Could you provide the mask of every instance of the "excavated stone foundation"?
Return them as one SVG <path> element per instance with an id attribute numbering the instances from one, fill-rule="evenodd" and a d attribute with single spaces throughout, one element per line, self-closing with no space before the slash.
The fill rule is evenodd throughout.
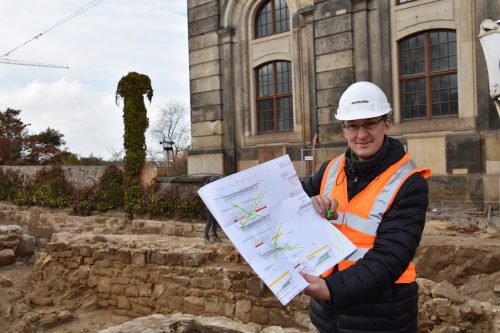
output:
<path id="1" fill-rule="evenodd" d="M 0 315 L 5 321 L 2 332 L 62 332 L 67 322 L 73 322 L 73 327 L 83 312 L 95 309 L 128 319 L 148 316 L 101 332 L 156 332 L 155 325 L 165 325 L 164 332 L 289 332 L 314 331 L 308 316 L 308 297 L 300 295 L 284 308 L 244 261 L 227 239 L 221 243 L 207 244 L 203 242 L 203 221 L 166 221 L 136 220 L 129 222 L 118 215 L 87 217 L 70 216 L 63 212 L 30 209 L 25 210 L 12 206 L 0 205 L 0 225 L 20 225 L 26 233 L 36 237 L 37 251 L 36 261 L 31 270 L 31 290 L 21 290 L 11 283 L 3 281 L 3 289 L 10 306 L 5 306 L 0 298 Z M 422 243 L 415 259 L 420 285 L 420 304 L 419 321 L 421 332 L 494 332 L 500 329 L 500 237 L 498 231 L 479 218 L 454 223 L 452 218 L 428 221 Z M 207 324 L 217 320 L 225 325 L 224 330 Z"/>

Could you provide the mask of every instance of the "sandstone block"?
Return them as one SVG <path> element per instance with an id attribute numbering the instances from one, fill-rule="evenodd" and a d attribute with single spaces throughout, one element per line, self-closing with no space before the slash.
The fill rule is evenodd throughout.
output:
<path id="1" fill-rule="evenodd" d="M 231 290 L 235 292 L 245 292 L 246 285 L 246 281 L 244 280 L 234 280 L 232 284 L 232 288 Z"/>
<path id="2" fill-rule="evenodd" d="M 250 295 L 260 296 L 263 294 L 265 286 L 261 279 L 257 276 L 253 276 L 249 278 L 245 281 L 247 293 L 252 294 Z"/>
<path id="3" fill-rule="evenodd" d="M 126 297 L 122 296 L 120 296 L 119 298 L 118 296 L 117 305 L 118 309 L 127 309 L 127 310 L 131 309 L 131 305 L 129 301 Z"/>
<path id="4" fill-rule="evenodd" d="M 131 264 L 141 266 L 145 266 L 146 262 L 146 259 L 145 250 L 133 250 L 131 253 Z"/>
<path id="5" fill-rule="evenodd" d="M 69 243 L 65 242 L 57 242 L 53 243 L 48 243 L 45 249 L 47 252 L 66 251 L 67 251 L 71 250 L 71 246 Z"/>
<path id="6" fill-rule="evenodd" d="M 110 260 L 106 259 L 102 259 L 104 260 L 99 260 L 95 262 L 94 267 L 97 268 L 107 268 L 113 266 L 113 265 Z"/>
<path id="7" fill-rule="evenodd" d="M 236 301 L 235 310 L 235 317 L 241 320 L 246 323 L 250 321 L 251 319 L 251 304 L 249 300 L 243 299 L 245 300 L 240 300 Z"/>
<path id="8" fill-rule="evenodd" d="M 79 268 L 79 264 L 74 262 L 65 262 L 63 266 L 66 268 L 72 269 L 76 269 Z"/>
<path id="9" fill-rule="evenodd" d="M 457 304 L 462 304 L 464 301 L 464 297 L 460 295 L 454 287 L 449 282 L 445 281 L 438 283 L 435 287 L 431 289 L 431 293 L 433 297 L 438 298 L 445 298 L 451 301 L 452 303 Z"/>
<path id="10" fill-rule="evenodd" d="M 151 258 L 151 262 L 160 265 L 166 265 L 168 261 L 168 252 L 162 251 L 156 251 L 152 253 Z"/>
<path id="11" fill-rule="evenodd" d="M 150 297 L 139 297 L 132 302 L 133 303 L 137 303 L 140 305 L 148 307 L 154 309 L 156 306 L 156 301 L 154 298 Z"/>
<path id="12" fill-rule="evenodd" d="M 130 264 L 131 262 L 131 253 L 129 249 L 119 249 L 117 252 L 116 258 L 119 262 L 120 261 L 125 264 Z"/>
<path id="13" fill-rule="evenodd" d="M 152 295 L 152 284 L 150 283 L 143 283 L 145 284 L 140 284 L 138 287 L 139 296 L 144 296 L 148 297 Z"/>
<path id="14" fill-rule="evenodd" d="M 269 310 L 264 307 L 258 306 L 253 306 L 251 312 L 251 321 L 260 324 L 267 325 L 269 322 L 269 315 L 268 311 Z"/>
<path id="15" fill-rule="evenodd" d="M 70 311 L 64 310 L 62 311 L 57 313 L 56 315 L 59 322 L 62 323 L 68 322 L 74 319 L 74 317 L 71 313 Z"/>
<path id="16" fill-rule="evenodd" d="M 165 288 L 164 284 L 160 284 L 162 283 L 158 284 L 154 284 L 153 291 L 153 295 L 157 298 L 164 294 Z"/>
<path id="17" fill-rule="evenodd" d="M 170 265 L 178 265 L 182 263 L 182 253 L 173 252 L 169 252 L 167 255 L 167 264 Z"/>
<path id="18" fill-rule="evenodd" d="M 216 289 L 227 290 L 225 291 L 229 290 L 232 285 L 231 281 L 227 276 L 223 275 L 216 275 L 214 276 L 213 277 L 213 284 Z"/>
<path id="19" fill-rule="evenodd" d="M 97 289 L 97 291 L 101 293 L 109 294 L 111 289 L 111 284 L 110 279 L 106 277 L 103 277 L 98 280 Z"/>
<path id="20" fill-rule="evenodd" d="M 11 249 L 2 249 L 4 250 L 0 250 L 0 266 L 7 265 L 9 265 L 15 262 L 16 261 L 16 257 L 13 250 Z"/>
<path id="21" fill-rule="evenodd" d="M 174 283 L 179 284 L 182 286 L 188 286 L 190 281 L 190 278 L 186 276 L 177 276 L 173 275 L 175 276 L 170 276 L 168 279 L 171 281 L 176 282 Z"/>
<path id="22" fill-rule="evenodd" d="M 132 269 L 132 277 L 142 282 L 146 282 L 148 280 L 149 272 L 147 269 L 145 269 L 142 267 L 133 266 Z"/>
<path id="23" fill-rule="evenodd" d="M 44 328 L 47 328 L 52 327 L 57 325 L 58 321 L 57 314 L 51 314 L 47 316 L 38 321 L 38 325 Z"/>
<path id="24" fill-rule="evenodd" d="M 205 262 L 206 262 L 207 258 L 207 254 L 206 253 L 194 252 L 184 252 L 183 255 L 183 265 L 186 266 L 191 267 L 195 267 L 200 265 Z"/>
<path id="25" fill-rule="evenodd" d="M 109 307 L 108 306 L 108 301 L 105 299 L 99 298 L 97 301 L 97 303 L 98 307 L 105 308 Z"/>
<path id="26" fill-rule="evenodd" d="M 0 276 L 0 287 L 5 288 L 12 287 L 13 285 L 13 284 L 12 280 L 8 279 L 3 276 Z"/>
<path id="27" fill-rule="evenodd" d="M 219 314 L 219 300 L 216 298 L 205 298 L 205 312 L 206 312 L 214 314 Z"/>
<path id="28" fill-rule="evenodd" d="M 291 326 L 292 322 L 292 316 L 288 313 L 282 308 L 270 308 L 269 311 L 269 324 L 273 325 L 284 326 L 284 327 Z"/>
<path id="29" fill-rule="evenodd" d="M 223 304 L 223 314 L 224 316 L 229 318 L 233 318 L 235 313 L 235 304 L 230 302 L 227 302 Z"/>
<path id="30" fill-rule="evenodd" d="M 35 294 L 36 295 L 33 295 L 29 296 L 30 303 L 31 303 L 42 306 L 49 306 L 54 305 L 53 299 L 49 297 Z"/>
<path id="31" fill-rule="evenodd" d="M 111 286 L 110 291 L 112 295 L 123 295 L 125 290 L 125 286 L 120 284 L 111 284 Z"/>
<path id="32" fill-rule="evenodd" d="M 128 284 L 130 280 L 129 278 L 119 277 L 113 277 L 110 279 L 111 283 L 117 284 L 126 285 Z"/>
<path id="33" fill-rule="evenodd" d="M 139 295 L 139 291 L 137 287 L 138 286 L 129 286 L 125 288 L 125 292 L 126 296 L 133 297 L 138 297 Z"/>
<path id="34" fill-rule="evenodd" d="M 184 303 L 188 305 L 192 305 L 192 306 L 204 308 L 205 302 L 204 298 L 202 297 L 190 296 L 188 296 L 184 298 Z"/>
<path id="35" fill-rule="evenodd" d="M 213 287 L 213 283 L 212 278 L 200 277 L 195 277 L 191 279 L 190 282 L 191 287 L 206 289 L 212 288 Z"/>
<path id="36" fill-rule="evenodd" d="M 18 246 L 20 239 L 21 236 L 15 235 L 0 235 L 0 250 L 3 249 L 14 249 Z"/>

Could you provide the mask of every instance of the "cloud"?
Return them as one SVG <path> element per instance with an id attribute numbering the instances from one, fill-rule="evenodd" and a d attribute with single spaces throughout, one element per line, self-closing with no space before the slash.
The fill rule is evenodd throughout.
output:
<path id="1" fill-rule="evenodd" d="M 109 148 L 119 151 L 122 147 L 123 125 L 121 108 L 115 105 L 114 96 L 118 80 L 132 70 L 148 75 L 151 79 L 154 91 L 152 104 L 146 103 L 149 119 L 154 119 L 160 107 L 171 100 L 177 100 L 189 105 L 189 75 L 186 1 L 153 0 L 145 1 L 121 0 L 104 0 L 96 6 L 24 46 L 9 56 L 14 59 L 69 65 L 70 70 L 7 65 L 0 64 L 0 111 L 9 107 L 22 110 L 21 116 L 24 122 L 31 123 L 31 131 L 40 131 L 50 126 L 64 133 L 69 150 L 84 156 L 92 153 L 106 158 L 110 156 Z M 2 0 L 0 8 L 5 14 L 0 21 L 0 55 L 44 31 L 83 6 L 82 2 L 77 0 Z"/>

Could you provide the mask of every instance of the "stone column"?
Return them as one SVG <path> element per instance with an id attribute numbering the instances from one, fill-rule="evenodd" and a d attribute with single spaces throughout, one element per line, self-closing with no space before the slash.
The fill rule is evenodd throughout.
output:
<path id="1" fill-rule="evenodd" d="M 224 174 L 230 174 L 237 171 L 236 161 L 235 126 L 238 126 L 235 124 L 234 85 L 234 63 L 232 45 L 232 38 L 234 35 L 235 29 L 228 27 L 219 30 L 218 33 L 219 37 L 221 77 L 222 99 L 222 113 L 224 121 L 223 132 L 224 162 Z"/>
<path id="2" fill-rule="evenodd" d="M 354 80 L 354 64 L 353 60 L 354 54 L 352 12 L 352 1 L 340 0 L 316 0 L 314 4 L 314 44 L 317 108 L 318 112 L 319 142 L 328 146 L 345 144 L 340 124 L 334 117 L 340 97 L 345 90 Z"/>
<path id="3" fill-rule="evenodd" d="M 188 157 L 188 174 L 209 173 L 223 174 L 224 170 L 223 126 L 221 71 L 221 59 L 218 33 L 219 27 L 218 0 L 188 0 L 188 22 L 189 44 L 190 73 L 192 139 L 192 149 Z"/>

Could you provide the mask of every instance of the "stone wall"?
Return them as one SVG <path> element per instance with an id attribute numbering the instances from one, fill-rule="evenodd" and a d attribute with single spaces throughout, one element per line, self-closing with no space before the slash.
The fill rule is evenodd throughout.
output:
<path id="1" fill-rule="evenodd" d="M 93 185 L 97 183 L 104 172 L 106 166 L 63 166 L 62 169 L 63 169 L 66 180 L 76 187 L 80 188 Z M 34 177 L 37 173 L 48 166 L 0 166 L 0 170 L 4 172 L 10 170 L 19 174 L 25 184 L 29 179 Z"/>
<path id="2" fill-rule="evenodd" d="M 38 261 L 44 265 L 44 270 L 38 270 L 38 279 L 49 274 L 42 271 L 56 270 L 55 266 L 64 268 L 64 274 L 73 286 L 75 282 L 97 294 L 99 306 L 112 308 L 115 313 L 136 317 L 157 313 L 168 314 L 178 312 L 207 316 L 222 316 L 232 319 L 237 319 L 245 323 L 252 322 L 264 325 L 293 326 L 308 329 L 310 324 L 307 313 L 308 305 L 308 297 L 301 295 L 284 308 L 229 243 L 205 245 L 197 239 L 186 238 L 181 242 L 173 238 L 149 235 L 127 236 L 105 235 L 79 235 L 70 237 L 66 234 L 54 234 L 52 242 L 48 244 Z"/>

